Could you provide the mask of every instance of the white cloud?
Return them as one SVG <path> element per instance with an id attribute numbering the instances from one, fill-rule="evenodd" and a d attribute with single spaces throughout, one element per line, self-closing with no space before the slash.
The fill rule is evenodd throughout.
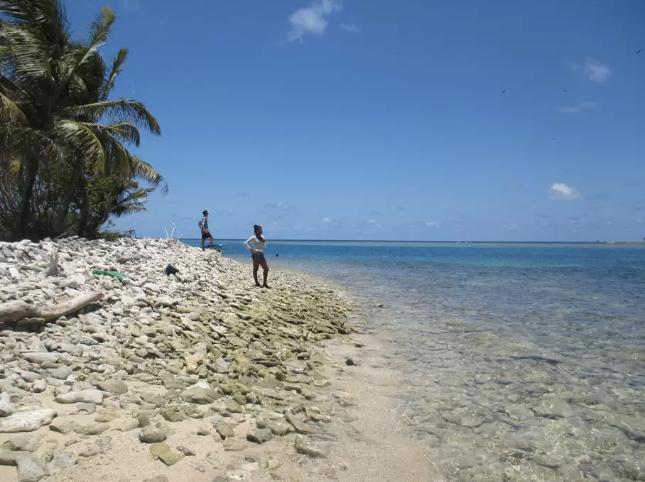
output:
<path id="1" fill-rule="evenodd" d="M 586 77 L 590 80 L 594 82 L 602 83 L 607 81 L 612 73 L 610 68 L 606 65 L 601 63 L 594 59 L 588 59 L 585 63 L 583 67 L 583 71 Z"/>
<path id="2" fill-rule="evenodd" d="M 368 222 L 370 225 L 377 229 L 382 229 L 383 227 L 382 225 L 373 219 L 370 219 Z"/>
<path id="3" fill-rule="evenodd" d="M 566 201 L 579 199 L 583 196 L 573 187 L 561 182 L 557 182 L 552 184 L 550 190 L 552 199 L 561 200 Z"/>
<path id="4" fill-rule="evenodd" d="M 598 102 L 590 101 L 586 101 L 584 102 L 580 102 L 576 104 L 567 106 L 563 106 L 559 108 L 560 112 L 569 114 L 578 113 L 583 111 L 595 109 L 599 104 Z"/>
<path id="5" fill-rule="evenodd" d="M 328 217 L 323 217 L 321 220 L 322 223 L 325 224 L 331 223 L 331 219 Z"/>
<path id="6" fill-rule="evenodd" d="M 425 221 L 425 226 L 432 227 L 434 227 L 439 228 L 441 225 L 441 223 L 437 221 L 427 221 L 426 223 Z"/>
<path id="7" fill-rule="evenodd" d="M 329 15 L 341 9 L 341 4 L 340 0 L 318 0 L 307 7 L 299 9 L 290 15 L 288 20 L 291 26 L 288 36 L 289 41 L 302 41 L 304 35 L 311 34 L 322 35 L 326 29 L 328 23 L 327 19 Z"/>

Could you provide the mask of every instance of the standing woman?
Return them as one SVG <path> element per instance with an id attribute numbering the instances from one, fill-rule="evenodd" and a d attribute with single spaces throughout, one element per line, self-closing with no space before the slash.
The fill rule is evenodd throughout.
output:
<path id="1" fill-rule="evenodd" d="M 266 241 L 262 234 L 262 226 L 254 225 L 254 235 L 252 236 L 243 243 L 244 247 L 252 253 L 253 267 L 253 274 L 256 286 L 260 287 L 269 288 L 267 284 L 267 280 L 269 268 L 264 254 L 264 250 L 266 245 Z M 263 269 L 263 285 L 260 285 L 257 274 L 260 265 Z"/>

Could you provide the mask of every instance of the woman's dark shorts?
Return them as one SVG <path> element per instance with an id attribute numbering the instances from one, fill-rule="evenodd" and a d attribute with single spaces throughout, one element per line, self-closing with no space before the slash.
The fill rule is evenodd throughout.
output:
<path id="1" fill-rule="evenodd" d="M 264 253 L 252 253 L 252 257 L 253 261 L 260 263 L 264 262 L 266 263 L 265 257 Z"/>

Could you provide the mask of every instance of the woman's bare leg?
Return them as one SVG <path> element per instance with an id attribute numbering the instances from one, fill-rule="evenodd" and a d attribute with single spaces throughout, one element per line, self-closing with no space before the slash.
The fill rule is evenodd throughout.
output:
<path id="1" fill-rule="evenodd" d="M 267 281 L 269 269 L 268 265 L 265 258 L 263 256 L 260 262 L 260 263 L 263 269 L 263 287 L 268 288 Z"/>
<path id="2" fill-rule="evenodd" d="M 256 286 L 261 286 L 258 280 L 258 270 L 260 265 L 260 261 L 257 256 L 252 256 L 253 262 L 253 275 L 255 282 Z"/>

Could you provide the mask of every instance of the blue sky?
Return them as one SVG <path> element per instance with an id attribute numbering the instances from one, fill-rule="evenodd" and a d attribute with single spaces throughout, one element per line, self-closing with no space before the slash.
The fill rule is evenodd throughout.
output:
<path id="1" fill-rule="evenodd" d="M 254 223 L 264 224 L 267 238 L 441 240 L 556 240 L 641 239 L 645 234 L 645 49 L 645 10 L 642 0 L 601 1 L 583 0 L 432 1 L 336 0 L 231 1 L 65 0 L 73 32 L 81 37 L 101 5 L 112 6 L 118 21 L 104 52 L 110 58 L 118 47 L 130 48 L 130 56 L 114 94 L 143 100 L 162 124 L 162 137 L 145 136 L 138 153 L 161 170 L 169 183 L 169 194 L 155 193 L 150 199 L 147 212 L 115 221 L 118 228 L 136 228 L 138 235 L 160 236 L 175 223 L 175 235 L 198 237 L 197 221 L 204 207 L 210 211 L 214 237 L 246 237 Z"/>

